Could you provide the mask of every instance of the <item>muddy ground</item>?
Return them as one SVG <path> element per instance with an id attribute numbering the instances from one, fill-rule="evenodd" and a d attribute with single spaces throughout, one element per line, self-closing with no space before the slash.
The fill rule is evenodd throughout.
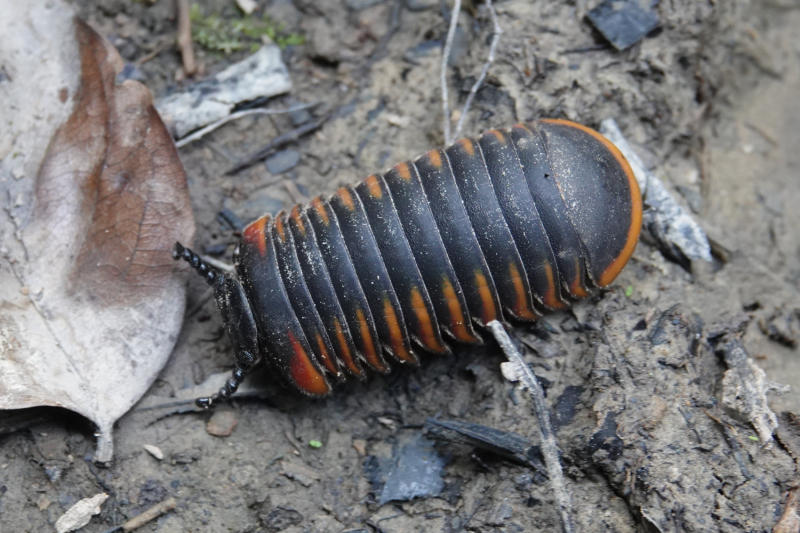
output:
<path id="1" fill-rule="evenodd" d="M 722 405 L 724 348 L 737 338 L 770 379 L 792 386 L 790 394 L 769 397 L 775 413 L 800 413 L 800 369 L 796 344 L 800 335 L 800 209 L 800 151 L 800 11 L 796 2 L 713 2 L 678 0 L 658 3 L 661 29 L 624 53 L 609 48 L 583 17 L 596 2 L 547 2 L 536 0 L 497 3 L 504 34 L 490 75 L 467 119 L 466 134 L 539 117 L 564 117 L 597 127 L 602 119 L 613 116 L 641 156 L 716 242 L 714 263 L 696 262 L 688 273 L 643 239 L 628 267 L 609 290 L 517 333 L 529 348 L 526 357 L 547 384 L 579 532 L 770 531 L 781 514 L 787 491 L 797 480 L 792 414 L 781 415 L 780 441 L 766 447 L 746 417 Z M 427 416 L 476 423 L 537 439 L 536 424 L 525 395 L 501 377 L 496 347 L 456 349 L 451 357 L 427 357 L 418 370 L 405 369 L 340 388 L 330 399 L 311 401 L 270 383 L 259 396 L 234 400 L 212 414 L 192 411 L 163 416 L 141 406 L 173 401 L 180 392 L 230 368 L 229 344 L 203 281 L 192 277 L 186 322 L 171 360 L 140 406 L 117 423 L 115 460 L 107 469 L 94 466 L 92 426 L 74 416 L 46 411 L 35 425 L 0 437 L 0 531 L 52 531 L 56 519 L 77 500 L 105 491 L 112 496 L 84 532 L 104 532 L 172 494 L 178 508 L 138 531 L 326 532 L 359 531 L 558 531 L 558 518 L 547 481 L 533 470 L 463 446 L 436 444 L 444 465 L 440 493 L 413 501 L 378 504 L 386 472 L 404 445 L 418 438 Z M 301 153 L 298 165 L 274 176 L 262 163 L 231 177 L 225 169 L 305 117 L 247 117 L 182 150 L 198 224 L 197 247 L 229 261 L 237 231 L 219 213 L 226 209 L 243 220 L 291 206 L 443 143 L 438 69 L 446 26 L 439 1 L 260 0 L 258 4 L 289 32 L 305 34 L 307 42 L 283 52 L 295 87 L 290 94 L 267 103 L 275 109 L 301 102 L 320 102 L 313 115 L 337 112 L 320 130 L 289 147 Z M 181 89 L 172 2 L 75 1 L 78 12 L 117 46 L 132 64 L 156 51 L 137 73 L 157 96 Z M 484 6 L 467 8 L 450 78 L 454 97 L 462 99 L 483 64 L 491 28 Z M 207 73 L 215 73 L 245 53 L 224 56 L 199 52 Z M 238 421 L 230 437 L 214 437 L 206 429 L 211 417 Z M 205 12 L 239 17 L 231 0 L 204 2 Z M 160 462 L 142 448 L 146 443 L 162 449 Z"/>

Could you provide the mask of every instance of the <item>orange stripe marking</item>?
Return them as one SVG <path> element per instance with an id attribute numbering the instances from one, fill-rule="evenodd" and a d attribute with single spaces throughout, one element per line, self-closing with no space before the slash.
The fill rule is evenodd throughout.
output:
<path id="1" fill-rule="evenodd" d="M 295 224 L 298 229 L 303 236 L 307 235 L 306 234 L 306 228 L 303 222 L 299 205 L 295 205 L 291 211 L 291 219 Z"/>
<path id="2" fill-rule="evenodd" d="M 270 218 L 269 216 L 264 216 L 253 222 L 246 227 L 243 232 L 243 240 L 249 244 L 255 246 L 259 251 L 261 256 L 266 256 L 266 241 L 265 228 Z"/>
<path id="3" fill-rule="evenodd" d="M 339 372 L 334 363 L 328 352 L 322 337 L 319 333 L 316 333 L 316 339 L 319 351 L 321 355 L 322 361 L 326 368 L 334 375 L 338 376 Z"/>
<path id="4" fill-rule="evenodd" d="M 468 156 L 473 157 L 475 154 L 475 149 L 473 144 L 471 140 L 467 138 L 461 138 L 457 142 L 466 152 Z"/>
<path id="5" fill-rule="evenodd" d="M 571 294 L 580 298 L 584 298 L 589 296 L 588 292 L 584 289 L 581 283 L 581 270 L 580 259 L 576 257 L 575 260 L 575 266 L 577 272 L 575 278 L 570 286 L 570 290 Z"/>
<path id="6" fill-rule="evenodd" d="M 352 354 L 344 334 L 343 328 L 338 318 L 334 318 L 334 327 L 336 331 L 337 340 L 339 344 L 341 355 L 349 369 L 356 375 L 361 376 L 362 372 L 356 364 L 352 357 Z"/>
<path id="7" fill-rule="evenodd" d="M 621 271 L 631 256 L 638 242 L 642 221 L 642 202 L 641 193 L 633 171 L 628 162 L 616 146 L 599 133 L 583 125 L 569 121 L 557 119 L 548 119 L 543 121 L 577 128 L 589 134 L 602 143 L 612 154 L 622 168 L 628 180 L 631 197 L 631 220 L 625 245 L 617 257 L 604 271 L 597 282 L 599 286 L 606 286 L 612 282 Z"/>
<path id="8" fill-rule="evenodd" d="M 355 204 L 352 196 L 349 191 L 346 187 L 341 187 L 343 188 L 338 189 L 335 194 L 339 197 L 345 206 L 351 211 L 355 211 Z"/>
<path id="9" fill-rule="evenodd" d="M 482 303 L 482 320 L 484 325 L 491 321 L 496 319 L 496 311 L 490 288 L 484 275 L 480 270 L 475 270 L 475 283 L 479 293 Z"/>
<path id="10" fill-rule="evenodd" d="M 411 174 L 409 165 L 406 161 L 398 164 L 394 167 L 398 174 L 401 178 L 408 182 L 411 181 Z"/>
<path id="11" fill-rule="evenodd" d="M 568 306 L 559 298 L 554 279 L 552 266 L 549 262 L 545 262 L 544 265 L 545 272 L 548 284 L 548 288 L 544 298 L 544 304 L 553 309 L 563 309 Z"/>
<path id="12" fill-rule="evenodd" d="M 432 165 L 438 169 L 442 168 L 442 161 L 441 152 L 438 150 L 431 150 L 425 155 L 428 157 L 429 161 Z"/>
<path id="13" fill-rule="evenodd" d="M 411 291 L 411 304 L 420 326 L 420 333 L 423 346 L 434 352 L 441 353 L 446 353 L 448 350 L 438 341 L 430 315 L 420 291 L 417 287 L 413 287 Z"/>
<path id="14" fill-rule="evenodd" d="M 281 243 L 286 243 L 286 235 L 284 229 L 283 218 L 284 212 L 281 212 L 276 216 L 275 221 L 275 228 Z"/>
<path id="15" fill-rule="evenodd" d="M 450 314 L 450 329 L 457 340 L 467 343 L 475 342 L 478 340 L 470 332 L 466 326 L 461 305 L 454 288 L 447 276 L 443 276 L 442 291 L 448 306 Z"/>
<path id="16" fill-rule="evenodd" d="M 357 319 L 359 323 L 361 336 L 364 342 L 365 357 L 372 367 L 380 371 L 384 372 L 388 369 L 381 363 L 377 353 L 374 341 L 371 336 L 369 326 L 362 308 L 357 308 Z"/>
<path id="17" fill-rule="evenodd" d="M 366 178 L 365 182 L 367 186 L 369 194 L 376 199 L 380 199 L 383 192 L 379 181 L 378 176 L 373 174 Z M 353 209 L 351 206 L 351 210 Z"/>
<path id="18" fill-rule="evenodd" d="M 492 134 L 497 140 L 501 145 L 505 145 L 506 141 L 506 138 L 501 131 L 494 129 L 490 130 L 486 133 Z"/>
<path id="19" fill-rule="evenodd" d="M 515 314 L 520 318 L 531 320 L 535 319 L 538 315 L 531 310 L 529 304 L 522 277 L 516 264 L 513 261 L 509 263 L 509 271 L 511 279 L 513 283 L 515 292 L 517 299 L 514 309 Z"/>
<path id="20" fill-rule="evenodd" d="M 392 350 L 397 357 L 407 362 L 415 362 L 415 360 L 410 354 L 406 348 L 403 339 L 402 331 L 394 309 L 388 297 L 384 297 L 383 303 L 384 305 L 384 318 L 390 330 L 390 345 Z"/>
<path id="21" fill-rule="evenodd" d="M 327 226 L 330 224 L 330 220 L 327 211 L 321 197 L 317 197 L 312 199 L 310 203 L 312 207 L 317 212 L 323 223 Z"/>
<path id="22" fill-rule="evenodd" d="M 295 384 L 303 391 L 311 395 L 318 396 L 324 396 L 330 393 L 331 389 L 325 378 L 314 366 L 302 345 L 291 331 L 287 332 L 294 354 L 290 362 L 290 373 Z"/>

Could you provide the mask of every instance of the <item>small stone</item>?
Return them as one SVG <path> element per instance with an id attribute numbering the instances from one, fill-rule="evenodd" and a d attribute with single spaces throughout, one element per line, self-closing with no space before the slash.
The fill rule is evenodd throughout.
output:
<path id="1" fill-rule="evenodd" d="M 154 445 L 146 444 L 142 447 L 155 458 L 160 461 L 164 459 L 164 455 L 161 449 Z"/>
<path id="2" fill-rule="evenodd" d="M 293 150 L 283 150 L 273 155 L 266 160 L 265 163 L 267 169 L 271 174 L 275 175 L 283 173 L 293 168 L 299 163 L 300 157 L 300 153 Z"/>
<path id="3" fill-rule="evenodd" d="M 209 434 L 214 436 L 223 437 L 230 436 L 237 423 L 237 421 L 232 411 L 216 411 L 207 424 L 206 429 Z"/>
<path id="4" fill-rule="evenodd" d="M 315 481 L 321 479 L 320 474 L 313 470 L 305 466 L 287 462 L 284 462 L 281 473 L 283 475 L 298 482 L 306 487 L 310 486 Z"/>
<path id="5" fill-rule="evenodd" d="M 28 295 L 30 291 L 29 287 L 25 286 L 24 286 L 20 288 L 20 293 L 25 296 L 27 296 Z"/>
<path id="6" fill-rule="evenodd" d="M 408 116 L 402 116 L 394 114 L 388 113 L 385 117 L 388 122 L 392 125 L 402 128 L 407 127 L 410 123 L 412 119 Z"/>
<path id="7" fill-rule="evenodd" d="M 298 127 L 311 121 L 313 117 L 310 112 L 306 109 L 299 109 L 290 113 L 290 117 L 294 126 Z"/>
<path id="8" fill-rule="evenodd" d="M 37 507 L 42 511 L 46 510 L 52 502 L 43 494 L 41 494 L 38 499 L 37 502 Z"/>
<path id="9" fill-rule="evenodd" d="M 367 441 L 362 439 L 354 439 L 352 443 L 352 444 L 354 448 L 359 454 L 363 456 L 366 455 L 366 449 Z"/>
<path id="10" fill-rule="evenodd" d="M 396 424 L 394 420 L 384 417 L 379 417 L 378 416 L 377 421 L 386 427 L 393 430 L 396 429 Z"/>

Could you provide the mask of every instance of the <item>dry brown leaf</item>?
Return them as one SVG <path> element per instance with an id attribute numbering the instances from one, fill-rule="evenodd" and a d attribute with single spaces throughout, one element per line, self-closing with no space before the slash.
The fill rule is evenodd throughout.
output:
<path id="1" fill-rule="evenodd" d="M 114 48 L 83 22 L 74 18 L 70 8 L 58 0 L 8 3 L 0 22 L 0 124 L 0 345 L 0 408 L 13 409 L 47 404 L 68 408 L 93 420 L 99 428 L 96 461 L 110 461 L 113 451 L 111 432 L 113 424 L 144 394 L 170 355 L 181 326 L 185 300 L 185 277 L 170 257 L 175 240 L 190 242 L 195 231 L 185 175 L 172 140 L 154 108 L 149 90 L 130 80 L 117 85 L 115 80 L 124 63 Z"/>

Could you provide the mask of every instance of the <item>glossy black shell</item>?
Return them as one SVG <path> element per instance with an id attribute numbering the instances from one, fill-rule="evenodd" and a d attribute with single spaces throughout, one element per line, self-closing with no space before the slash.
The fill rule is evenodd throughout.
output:
<path id="1" fill-rule="evenodd" d="M 228 317 L 224 322 L 235 347 L 238 373 L 248 367 L 256 351 L 274 367 L 283 379 L 308 394 L 321 396 L 330 393 L 332 380 L 342 380 L 347 373 L 363 380 L 366 366 L 381 373 L 389 370 L 389 360 L 416 364 L 416 348 L 438 353 L 449 352 L 448 341 L 481 342 L 475 327 L 496 319 L 534 320 L 545 310 L 565 308 L 571 299 L 586 297 L 590 288 L 608 285 L 625 265 L 636 244 L 641 224 L 641 197 L 629 164 L 611 143 L 591 129 L 568 121 L 544 120 L 485 133 L 478 140 L 462 139 L 444 151 L 435 149 L 412 162 L 400 163 L 381 176 L 374 174 L 355 186 L 342 187 L 329 198 L 320 197 L 274 217 L 265 216 L 245 227 L 236 259 L 236 277 L 227 276 L 217 298 Z M 230 284 L 239 282 L 241 289 L 232 290 Z"/>

